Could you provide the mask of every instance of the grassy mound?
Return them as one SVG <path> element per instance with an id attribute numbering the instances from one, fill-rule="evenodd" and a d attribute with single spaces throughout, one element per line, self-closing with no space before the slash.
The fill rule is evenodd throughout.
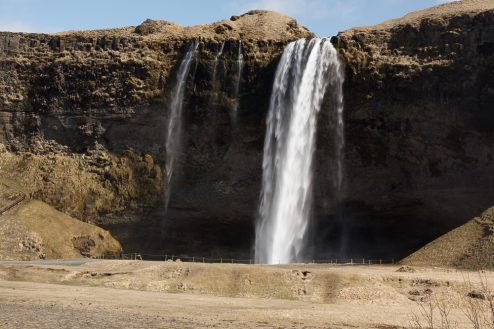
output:
<path id="1" fill-rule="evenodd" d="M 401 263 L 412 265 L 431 266 L 441 266 L 452 267 L 476 270 L 481 269 L 494 269 L 494 207 L 487 210 L 480 216 L 475 218 L 463 225 L 433 241 L 406 258 Z"/>
<path id="2" fill-rule="evenodd" d="M 0 216 L 0 259 L 13 259 L 66 258 L 74 258 L 109 255 L 116 255 L 122 250 L 119 242 L 114 239 L 109 232 L 94 225 L 79 221 L 55 209 L 43 201 L 27 199 Z M 6 183 L 2 182 L 0 186 L 0 207 L 7 205 L 10 197 L 22 193 L 9 187 Z"/>

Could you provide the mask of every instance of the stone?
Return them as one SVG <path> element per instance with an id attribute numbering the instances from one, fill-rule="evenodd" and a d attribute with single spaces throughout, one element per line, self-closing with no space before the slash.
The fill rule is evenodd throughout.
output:
<path id="1" fill-rule="evenodd" d="M 417 271 L 412 267 L 408 266 L 404 266 L 400 267 L 397 271 L 396 269 L 396 272 L 415 273 Z"/>
<path id="2" fill-rule="evenodd" d="M 471 298 L 485 300 L 486 298 L 485 294 L 483 292 L 475 290 L 472 290 L 466 295 Z"/>

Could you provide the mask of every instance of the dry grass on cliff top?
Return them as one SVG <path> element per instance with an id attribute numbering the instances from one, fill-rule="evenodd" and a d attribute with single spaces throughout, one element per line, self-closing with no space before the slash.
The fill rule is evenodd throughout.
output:
<path id="1" fill-rule="evenodd" d="M 148 39 L 189 39 L 196 38 L 217 39 L 221 40 L 228 39 L 276 40 L 295 39 L 314 36 L 309 30 L 298 24 L 296 20 L 288 16 L 271 11 L 261 10 L 254 10 L 246 13 L 240 16 L 232 16 L 232 18 L 223 20 L 209 24 L 199 25 L 186 27 L 170 22 L 163 20 L 153 20 L 149 19 L 145 21 L 139 26 L 113 29 L 85 31 L 68 31 L 56 33 L 57 35 L 91 37 L 99 37 L 111 35 L 126 36 L 142 36 Z"/>
<path id="2" fill-rule="evenodd" d="M 400 18 L 388 20 L 375 26 L 355 27 L 345 32 L 350 32 L 356 30 L 360 31 L 373 30 L 386 30 L 396 26 L 409 24 L 412 25 L 418 25 L 423 19 L 441 19 L 464 14 L 475 14 L 480 12 L 494 10 L 494 0 L 462 0 L 443 4 L 430 8 L 410 13 Z"/>

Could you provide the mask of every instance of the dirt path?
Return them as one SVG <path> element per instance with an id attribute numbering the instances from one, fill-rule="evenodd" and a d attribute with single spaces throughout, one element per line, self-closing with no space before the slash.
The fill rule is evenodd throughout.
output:
<path id="1" fill-rule="evenodd" d="M 96 287 L 85 287 L 25 282 L 0 281 L 0 328 L 7 328 L 164 328 L 341 328 L 347 328 L 350 322 L 354 325 L 375 323 L 374 327 L 378 328 L 380 317 L 387 311 L 382 307 L 372 307 L 363 314 L 360 307 L 353 307 L 346 305 L 330 305 L 293 301 L 244 298 L 233 298 L 184 294 L 171 294 L 141 291 L 124 290 Z"/>
<path id="2" fill-rule="evenodd" d="M 414 272 L 396 272 L 397 266 L 364 266 L 356 267 L 305 265 L 275 266 L 200 264 L 169 262 L 99 261 L 75 265 L 51 265 L 0 263 L 0 328 L 233 328 L 368 328 L 390 329 L 408 327 L 412 312 L 417 312 L 417 304 L 410 300 L 428 291 L 438 297 L 444 294 L 458 299 L 465 295 L 460 289 L 467 278 L 476 284 L 479 274 L 434 268 L 419 268 Z M 458 328 L 469 328 L 461 309 L 452 309 L 451 316 L 459 324 Z M 494 283 L 494 273 L 486 273 L 486 278 Z"/>

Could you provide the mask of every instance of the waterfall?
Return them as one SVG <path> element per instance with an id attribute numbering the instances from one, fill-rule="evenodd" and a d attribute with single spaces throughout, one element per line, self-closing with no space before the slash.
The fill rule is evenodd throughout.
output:
<path id="1" fill-rule="evenodd" d="M 220 47 L 219 51 L 215 57 L 214 67 L 213 71 L 213 75 L 212 79 L 213 87 L 216 94 L 217 92 L 216 84 L 217 78 L 217 74 L 219 62 L 220 57 L 222 56 L 225 44 L 225 42 L 223 41 Z"/>
<path id="2" fill-rule="evenodd" d="M 337 119 L 338 123 L 335 134 L 337 148 L 335 154 L 337 166 L 334 184 L 335 188 L 341 188 L 343 177 L 343 103 L 342 88 L 343 76 L 337 52 L 329 40 L 316 38 L 309 41 L 303 39 L 291 43 L 285 48 L 276 72 L 267 120 L 267 128 L 264 146 L 262 188 L 260 197 L 259 218 L 256 229 L 255 253 L 257 263 L 289 263 L 300 259 L 303 255 L 305 240 L 312 208 L 312 175 L 316 133 L 317 119 L 328 84 L 333 86 L 337 101 Z"/>
<path id="3" fill-rule="evenodd" d="M 225 42 L 223 41 L 218 52 L 215 56 L 213 70 L 211 83 L 212 85 L 212 92 L 209 99 L 209 104 L 211 109 L 214 110 L 215 108 L 218 97 L 218 93 L 221 86 L 221 83 L 218 82 L 218 69 L 220 57 L 222 56 L 225 44 Z"/>
<path id="4" fill-rule="evenodd" d="M 237 68 L 236 66 L 237 71 L 236 73 L 237 79 L 235 80 L 234 95 L 234 97 L 233 116 L 236 117 L 237 112 L 239 103 L 239 98 L 238 100 L 240 86 L 242 75 L 244 63 L 242 44 L 242 40 L 239 40 L 238 52 L 237 59 Z"/>
<path id="5" fill-rule="evenodd" d="M 166 161 L 167 187 L 165 202 L 165 209 L 168 209 L 168 206 L 170 198 L 170 188 L 174 171 L 176 166 L 177 159 L 179 158 L 181 152 L 182 136 L 182 119 L 183 101 L 188 74 L 198 48 L 198 43 L 194 41 L 190 44 L 177 72 L 176 84 L 172 90 L 169 105 L 170 115 L 168 123 L 168 127 L 166 143 Z"/>

